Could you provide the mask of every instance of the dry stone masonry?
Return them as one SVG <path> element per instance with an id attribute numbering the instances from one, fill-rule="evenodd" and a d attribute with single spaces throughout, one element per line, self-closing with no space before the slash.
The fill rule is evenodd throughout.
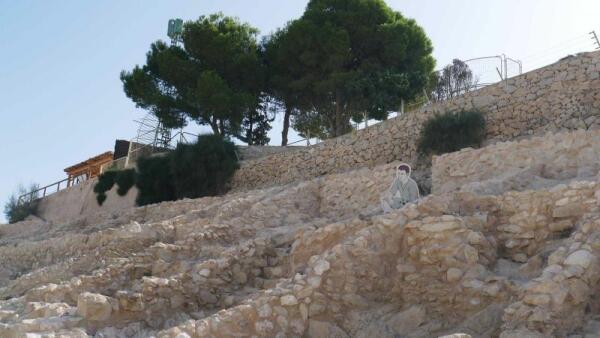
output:
<path id="1" fill-rule="evenodd" d="M 208 337 L 596 337 L 600 325 L 599 286 L 600 274 L 600 181 L 597 152 L 598 131 L 584 130 L 550 135 L 525 141 L 501 143 L 478 150 L 466 150 L 434 160 L 434 194 L 386 215 L 379 210 L 379 196 L 391 183 L 397 162 L 266 188 L 201 199 L 176 201 L 110 213 L 90 215 L 62 223 L 50 223 L 34 218 L 16 225 L 0 226 L 0 337 L 148 337 L 167 338 Z M 515 184 L 514 172 L 545 166 L 555 171 L 541 184 Z M 455 170 L 447 169 L 452 161 L 462 162 Z M 511 161 L 493 160 L 493 152 Z M 498 180 L 492 186 L 485 183 L 489 179 Z"/>
<path id="2" fill-rule="evenodd" d="M 501 142 L 494 145 L 479 149 L 468 148 L 452 153 L 433 157 L 432 171 L 433 193 L 439 194 L 455 190 L 465 190 L 472 191 L 482 194 L 496 194 L 512 190 L 537 189 L 554 185 L 558 182 L 592 179 L 600 174 L 600 129 L 593 131 L 578 130 L 569 133 L 549 134 L 542 137 L 535 137 L 517 142 Z"/>
<path id="3" fill-rule="evenodd" d="M 119 337 L 189 338 L 194 337 L 566 337 L 600 337 L 600 170 L 600 51 L 568 57 L 552 65 L 442 103 L 429 106 L 351 134 L 310 147 L 266 155 L 248 148 L 249 156 L 235 176 L 233 192 L 227 195 L 87 214 L 66 220 L 47 221 L 33 217 L 15 225 L 0 225 L 0 338 Z M 466 149 L 432 159 L 432 194 L 391 213 L 381 212 L 379 198 L 392 181 L 398 161 L 415 162 L 415 145 L 422 123 L 437 112 L 476 108 L 486 113 L 488 146 L 481 149 Z M 412 176 L 425 187 L 428 168 L 418 168 Z"/>
<path id="4" fill-rule="evenodd" d="M 254 160 L 245 161 L 234 177 L 234 189 L 243 190 L 283 184 L 309 179 L 322 175 L 336 173 L 367 166 L 373 166 L 394 161 L 415 162 L 417 140 L 423 123 L 436 113 L 466 109 L 479 109 L 486 115 L 488 144 L 503 141 L 576 129 L 593 130 L 600 129 L 600 51 L 570 56 L 550 65 L 464 95 L 449 101 L 430 105 L 347 135 L 326 141 L 302 150 L 281 153 Z M 420 172 L 426 168 L 415 168 Z"/>

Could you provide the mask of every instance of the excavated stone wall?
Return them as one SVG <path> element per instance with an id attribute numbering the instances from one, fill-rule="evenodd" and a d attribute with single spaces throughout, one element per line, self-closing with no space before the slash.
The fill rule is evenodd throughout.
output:
<path id="1" fill-rule="evenodd" d="M 25 233 L 14 232 L 16 225 L 0 227 L 0 337 L 146 337 L 169 338 L 204 337 L 436 337 L 461 331 L 475 337 L 581 337 L 598 331 L 600 311 L 596 300 L 600 292 L 600 181 L 598 176 L 587 181 L 555 181 L 552 187 L 485 195 L 470 191 L 454 191 L 431 195 L 392 213 L 382 214 L 378 207 L 380 193 L 390 185 L 394 165 L 388 164 L 371 169 L 365 168 L 292 184 L 208 198 L 164 203 L 112 213 L 95 214 L 50 227 L 41 220 L 24 222 Z M 569 133 L 555 136 L 578 150 Z"/>
<path id="2" fill-rule="evenodd" d="M 460 189 L 486 194 L 496 194 L 512 190 L 534 189 L 554 185 L 560 181 L 591 179 L 600 174 L 600 129 L 593 131 L 577 131 L 565 133 L 549 134 L 542 137 L 536 137 L 518 142 L 504 142 L 479 149 L 467 148 L 456 152 L 434 157 L 432 163 L 432 177 L 433 193 L 439 194 Z"/>
<path id="3" fill-rule="evenodd" d="M 453 332 L 465 332 L 477 337 L 535 337 L 564 336 L 582 329 L 586 322 L 593 322 L 598 312 L 594 304 L 598 274 L 598 255 L 595 250 L 597 236 L 585 236 L 600 231 L 600 185 L 596 183 L 575 183 L 539 192 L 541 209 L 548 211 L 564 196 L 578 196 L 568 203 L 586 205 L 570 215 L 574 232 L 543 238 L 540 246 L 524 251 L 522 262 L 512 260 L 506 241 L 498 232 L 506 222 L 522 223 L 512 217 L 533 219 L 539 216 L 540 208 L 530 205 L 530 192 L 511 193 L 501 196 L 479 196 L 472 193 L 457 193 L 429 197 L 396 213 L 361 220 L 357 219 L 328 225 L 317 230 L 305 232 L 295 241 L 291 252 L 292 260 L 305 265 L 273 288 L 260 292 L 257 297 L 198 321 L 190 321 L 160 333 L 158 337 L 176 337 L 181 334 L 192 337 L 231 337 L 245 335 L 276 337 L 300 336 L 317 337 L 430 337 Z M 551 220 L 560 221 L 565 215 L 546 215 Z M 512 203 L 523 206 L 518 211 Z M 546 225 L 547 232 L 552 231 L 552 226 Z"/>
<path id="4" fill-rule="evenodd" d="M 416 143 L 423 123 L 435 113 L 465 109 L 478 109 L 486 114 L 488 143 L 553 132 L 577 129 L 598 129 L 600 125 L 600 52 L 591 52 L 568 57 L 554 64 L 507 80 L 464 95 L 450 101 L 434 104 L 361 130 L 294 152 L 277 154 L 245 162 L 235 175 L 233 185 L 236 190 L 241 190 L 283 184 L 361 167 L 387 163 L 395 160 L 413 162 L 416 154 Z"/>
<path id="5" fill-rule="evenodd" d="M 370 167 L 395 161 L 404 161 L 415 164 L 414 175 L 426 193 L 430 190 L 429 167 L 416 161 L 416 143 L 422 124 L 435 113 L 465 109 L 480 109 L 486 115 L 488 143 L 565 130 L 580 129 L 594 130 L 600 128 L 600 52 L 592 52 L 566 58 L 552 65 L 507 80 L 464 95 L 450 101 L 434 104 L 356 132 L 309 147 L 243 147 L 240 151 L 242 166 L 235 174 L 232 184 L 234 191 L 238 191 L 291 183 L 329 174 L 338 173 L 363 167 Z M 42 199 L 38 215 L 49 221 L 62 222 L 74 218 L 100 212 L 112 212 L 134 207 L 137 191 L 133 188 L 126 197 L 120 197 L 112 190 L 102 208 L 96 204 L 93 189 L 94 180 Z"/>

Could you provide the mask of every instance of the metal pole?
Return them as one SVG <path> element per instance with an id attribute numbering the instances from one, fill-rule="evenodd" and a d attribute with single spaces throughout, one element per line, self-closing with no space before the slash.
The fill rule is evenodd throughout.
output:
<path id="1" fill-rule="evenodd" d="M 523 74 L 522 73 L 522 62 L 520 60 L 516 60 L 509 57 L 508 58 L 507 56 L 505 60 L 513 62 L 517 64 L 519 68 L 519 75 Z"/>
<path id="2" fill-rule="evenodd" d="M 133 141 L 130 140 L 129 142 L 128 153 L 125 162 L 125 168 L 127 168 L 129 164 L 130 156 L 132 151 L 132 147 Z"/>
<path id="3" fill-rule="evenodd" d="M 507 67 L 507 58 L 505 54 L 502 54 L 503 58 L 504 77 L 504 80 L 507 80 L 508 76 Z"/>
<path id="4" fill-rule="evenodd" d="M 596 49 L 600 49 L 600 40 L 599 40 L 597 35 L 595 31 L 593 31 L 589 33 L 592 35 L 592 40 L 594 40 L 597 46 Z"/>

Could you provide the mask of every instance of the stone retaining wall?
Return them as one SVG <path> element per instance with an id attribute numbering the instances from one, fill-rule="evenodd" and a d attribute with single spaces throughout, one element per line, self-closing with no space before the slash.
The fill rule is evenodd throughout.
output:
<path id="1" fill-rule="evenodd" d="M 571 180 L 591 179 L 600 174 L 600 130 L 589 131 L 579 130 L 577 131 L 547 135 L 517 142 L 503 142 L 480 149 L 467 148 L 457 152 L 433 157 L 432 176 L 433 193 L 438 194 L 460 189 L 485 194 L 498 194 L 512 190 L 538 189 L 555 185 L 559 182 L 567 182 Z"/>
<path id="2" fill-rule="evenodd" d="M 237 146 L 238 154 L 241 161 L 249 160 L 253 160 L 274 154 L 277 154 L 283 152 L 290 152 L 298 150 L 305 148 L 304 146 L 259 146 L 254 145 L 250 146 Z"/>
<path id="3" fill-rule="evenodd" d="M 71 219 L 94 214 L 98 212 L 114 212 L 134 207 L 137 194 L 137 187 L 132 187 L 125 196 L 121 197 L 116 192 L 117 188 L 116 185 L 110 190 L 106 192 L 107 198 L 101 207 L 96 200 L 96 195 L 93 191 L 93 187 L 97 182 L 97 177 L 87 181 L 58 192 L 44 198 L 40 200 L 37 212 L 37 216 L 47 221 L 58 222 L 64 222 Z"/>
<path id="4" fill-rule="evenodd" d="M 234 177 L 233 186 L 236 191 L 287 183 L 355 168 L 386 163 L 396 160 L 413 162 L 416 154 L 416 142 L 423 123 L 437 112 L 451 111 L 463 109 L 478 109 L 486 113 L 488 143 L 560 131 L 578 129 L 596 129 L 600 127 L 600 52 L 591 52 L 571 56 L 551 65 L 472 92 L 450 101 L 429 105 L 418 110 L 369 127 L 298 151 L 279 153 L 255 160 L 245 161 Z"/>

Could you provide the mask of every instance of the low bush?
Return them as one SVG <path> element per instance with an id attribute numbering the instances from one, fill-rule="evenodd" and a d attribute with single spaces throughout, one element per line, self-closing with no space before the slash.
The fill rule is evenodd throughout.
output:
<path id="1" fill-rule="evenodd" d="M 28 216 L 37 214 L 38 202 L 38 194 L 36 193 L 32 195 L 27 195 L 23 200 L 19 201 L 19 196 L 25 195 L 27 193 L 37 190 L 40 186 L 37 184 L 31 184 L 28 190 L 21 186 L 19 186 L 16 192 L 10 196 L 4 207 L 4 213 L 9 223 L 11 224 L 25 220 Z"/>
<path id="2" fill-rule="evenodd" d="M 479 147 L 485 138 L 485 119 L 483 113 L 475 110 L 470 111 L 450 112 L 436 115 L 428 120 L 423 127 L 418 143 L 418 152 L 424 155 L 431 154 L 437 155 L 457 151 L 466 147 Z"/>
<path id="3" fill-rule="evenodd" d="M 116 184 L 118 188 L 116 193 L 120 196 L 125 196 L 130 188 L 134 186 L 136 178 L 136 173 L 135 169 L 118 170 L 111 170 L 102 174 L 98 177 L 98 181 L 94 187 L 93 191 L 96 193 L 96 199 L 99 205 L 103 204 L 107 197 L 106 192 L 112 189 L 112 187 Z"/>
<path id="4" fill-rule="evenodd" d="M 127 169 L 118 171 L 115 178 L 115 182 L 118 186 L 117 193 L 120 196 L 124 196 L 129 192 L 130 188 L 134 186 L 136 181 L 136 173 L 135 169 Z"/>
<path id="5" fill-rule="evenodd" d="M 227 184 L 239 165 L 235 151 L 235 146 L 232 142 L 217 135 L 201 135 L 195 144 L 179 144 L 175 150 L 163 156 L 145 158 L 138 160 L 138 169 L 136 185 L 139 191 L 136 202 L 138 206 L 184 198 L 197 198 L 205 196 L 215 196 L 226 192 L 228 188 Z"/>
<path id="6" fill-rule="evenodd" d="M 201 135 L 198 139 L 197 143 L 189 145 L 179 144 L 175 150 L 170 154 L 170 166 L 177 198 L 197 198 L 205 196 L 214 196 L 227 192 L 227 183 L 238 167 L 237 157 L 235 151 L 235 146 L 232 142 L 217 135 Z"/>
<path id="7" fill-rule="evenodd" d="M 154 156 L 139 158 L 137 165 L 136 186 L 138 189 L 138 195 L 136 199 L 136 205 L 141 206 L 166 201 L 171 201 L 176 199 L 175 189 L 172 176 L 170 170 L 170 160 L 167 154 L 162 156 Z"/>
<path id="8" fill-rule="evenodd" d="M 117 173 L 116 171 L 108 171 L 98 176 L 98 181 L 94 186 L 93 190 L 96 194 L 96 198 L 97 202 L 100 206 L 103 204 L 107 197 L 105 192 L 108 191 L 114 186 Z"/>

